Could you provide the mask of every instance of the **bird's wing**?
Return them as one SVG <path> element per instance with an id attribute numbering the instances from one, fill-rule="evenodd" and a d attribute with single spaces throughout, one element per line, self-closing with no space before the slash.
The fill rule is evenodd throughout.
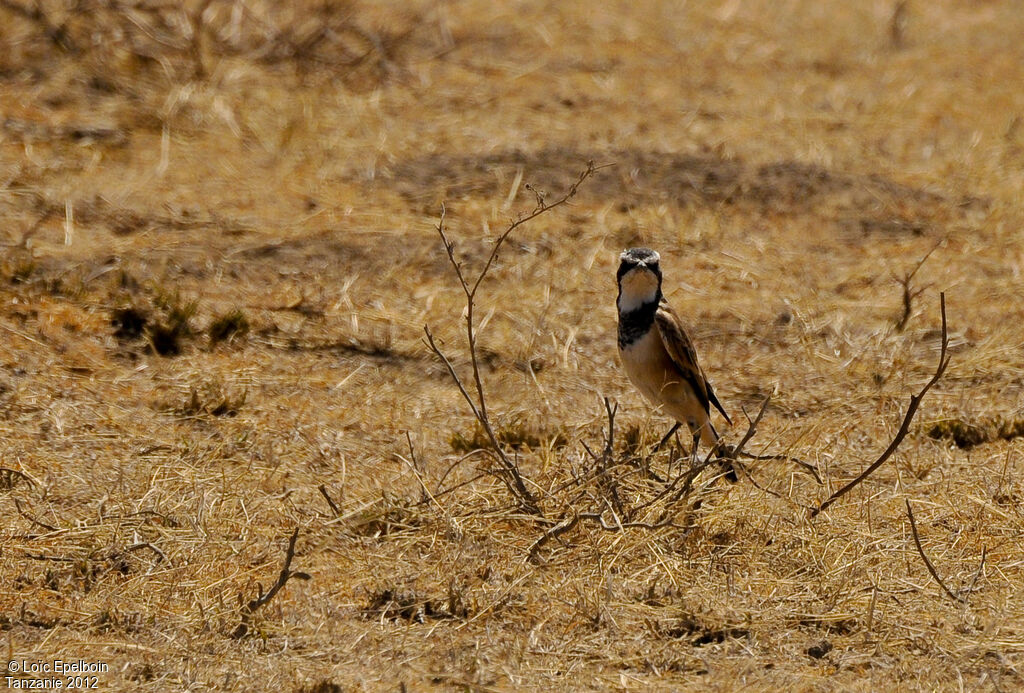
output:
<path id="1" fill-rule="evenodd" d="M 655 320 L 665 348 L 681 376 L 690 384 L 702 405 L 707 411 L 712 403 L 731 426 L 732 422 L 719 401 L 698 363 L 695 349 L 685 332 L 678 317 L 669 305 L 663 301 L 656 312 Z"/>

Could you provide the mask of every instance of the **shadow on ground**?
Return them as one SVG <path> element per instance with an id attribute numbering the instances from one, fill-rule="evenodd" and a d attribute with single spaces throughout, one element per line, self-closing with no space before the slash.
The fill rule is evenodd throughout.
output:
<path id="1" fill-rule="evenodd" d="M 608 199 L 619 204 L 620 211 L 627 211 L 632 205 L 671 202 L 683 207 L 740 206 L 767 214 L 814 214 L 831 218 L 844 231 L 924 235 L 949 220 L 959 218 L 966 208 L 988 204 L 979 198 L 955 199 L 942 192 L 911 186 L 877 175 L 852 174 L 794 161 L 755 165 L 705 152 L 693 154 L 635 150 L 588 152 L 562 146 L 531 152 L 513 150 L 486 156 L 435 154 L 401 162 L 377 185 L 386 185 L 414 204 L 508 194 L 520 169 L 524 172 L 523 181 L 552 198 L 565 191 L 590 158 L 598 164 L 612 164 L 586 183 L 579 193 L 583 197 Z M 521 188 L 518 195 L 530 194 Z"/>

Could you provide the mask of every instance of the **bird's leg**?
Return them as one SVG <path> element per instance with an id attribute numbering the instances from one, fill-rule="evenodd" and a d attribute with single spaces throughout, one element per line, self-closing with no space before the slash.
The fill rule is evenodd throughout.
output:
<path id="1" fill-rule="evenodd" d="M 652 449 L 651 454 L 652 454 L 660 450 L 672 437 L 680 427 L 682 423 L 676 422 L 673 426 L 657 445 Z"/>
<path id="2" fill-rule="evenodd" d="M 718 460 L 719 465 L 724 472 L 724 475 L 727 480 L 734 483 L 738 481 L 737 467 L 740 465 L 735 452 L 735 448 L 726 444 L 724 438 L 720 438 L 716 443 L 714 447 L 714 454 Z"/>

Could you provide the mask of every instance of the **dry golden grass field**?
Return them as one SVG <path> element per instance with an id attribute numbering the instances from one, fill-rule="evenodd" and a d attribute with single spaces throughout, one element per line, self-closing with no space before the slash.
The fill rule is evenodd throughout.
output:
<path id="1" fill-rule="evenodd" d="M 1020 690 L 1024 684 L 1024 13 L 1016 0 L 626 2 L 438 0 L 275 3 L 271 0 L 0 0 L 0 565 L 0 654 L 20 665 L 80 659 L 104 665 L 96 690 L 340 691 L 765 690 Z M 689 459 L 679 444 L 648 454 L 669 423 L 627 383 L 616 359 L 615 270 L 621 250 L 634 244 L 660 250 L 668 294 L 734 424 L 715 419 L 735 446 L 767 395 L 772 395 L 747 451 L 800 458 L 822 477 L 789 460 L 746 460 L 737 484 Z M 426 325 L 473 397 L 477 397 L 464 317 L 466 302 L 436 228 L 442 208 L 455 255 L 471 282 L 510 223 L 563 197 L 593 160 L 576 196 L 513 229 L 474 297 L 475 353 L 496 449 L 424 336 Z M 808 512 L 881 456 L 940 360 L 940 292 L 945 292 L 950 366 L 924 397 L 895 455 L 817 517 Z M 604 397 L 617 405 L 610 449 Z M 10 687 L 45 678 L 5 671 Z M 297 573 L 271 594 L 284 567 Z M 517 467 L 528 499 L 509 480 Z"/>

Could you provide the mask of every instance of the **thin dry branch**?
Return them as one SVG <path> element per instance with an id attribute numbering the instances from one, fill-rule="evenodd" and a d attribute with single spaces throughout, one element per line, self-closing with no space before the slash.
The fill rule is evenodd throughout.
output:
<path id="1" fill-rule="evenodd" d="M 248 633 L 250 620 L 255 611 L 272 600 L 275 595 L 281 590 L 290 579 L 294 578 L 309 580 L 311 576 L 303 572 L 291 571 L 290 566 L 294 556 L 296 542 L 300 528 L 296 528 L 291 536 L 282 569 L 276 582 L 265 594 L 262 590 L 262 586 L 258 586 L 258 592 L 257 597 L 249 602 L 243 610 L 240 624 L 231 634 L 232 639 L 240 639 Z"/>
<path id="2" fill-rule="evenodd" d="M 941 346 L 939 360 L 935 373 L 918 394 L 911 397 L 907 412 L 899 429 L 887 448 L 878 459 L 853 480 L 835 492 L 809 514 L 812 519 L 861 483 L 889 459 L 898 448 L 907 434 L 911 423 L 924 396 L 930 389 L 943 375 L 948 365 L 950 358 L 948 351 L 949 340 L 948 335 L 944 292 L 940 293 L 941 327 Z"/>
<path id="3" fill-rule="evenodd" d="M 570 517 L 564 518 L 539 537 L 531 546 L 528 552 L 527 560 L 532 563 L 536 562 L 540 550 L 547 542 L 560 536 L 570 531 L 575 528 L 582 518 L 580 514 L 575 514 Z"/>
<path id="4" fill-rule="evenodd" d="M 613 462 L 614 452 L 615 422 L 615 416 L 617 412 L 617 404 L 613 406 L 606 396 L 603 401 L 608 421 L 608 430 L 603 451 L 600 456 L 595 455 L 584 442 L 584 447 L 588 453 L 598 466 L 598 478 L 601 489 L 606 497 L 610 499 L 612 507 L 618 514 L 629 519 L 633 515 L 624 505 L 619 492 L 619 486 L 617 478 L 608 471 Z"/>
<path id="5" fill-rule="evenodd" d="M 771 398 L 770 394 L 762 403 L 760 411 L 753 421 L 747 416 L 749 427 L 744 437 L 738 445 L 732 448 L 723 444 L 716 451 L 733 460 L 739 466 L 738 457 L 762 461 L 786 461 L 791 462 L 801 467 L 814 477 L 818 484 L 823 483 L 817 470 L 814 466 L 807 462 L 791 456 L 782 454 L 760 455 L 746 452 L 742 449 L 756 433 L 756 427 L 763 415 Z M 652 453 L 660 450 L 682 425 L 677 422 L 653 449 Z M 747 477 L 757 486 L 761 488 L 745 470 L 743 470 Z"/>
<path id="6" fill-rule="evenodd" d="M 207 72 L 204 62 L 203 53 L 203 41 L 205 30 L 203 16 L 213 0 L 201 0 L 199 4 L 192 12 L 188 13 L 188 18 L 191 28 L 190 52 L 193 63 L 194 77 L 198 79 L 206 78 Z"/>
<path id="7" fill-rule="evenodd" d="M 129 552 L 133 552 L 138 550 L 147 549 L 153 552 L 158 557 L 158 562 L 162 561 L 170 565 L 172 565 L 170 561 L 164 552 L 160 548 L 149 542 L 141 542 L 125 547 L 124 551 Z"/>
<path id="8" fill-rule="evenodd" d="M 33 554 L 25 552 L 24 557 L 34 560 L 72 563 L 79 560 L 79 558 L 41 554 Z"/>
<path id="9" fill-rule="evenodd" d="M 726 454 L 735 458 L 743 454 L 745 445 L 751 440 L 756 433 L 758 425 L 765 413 L 772 396 L 769 395 L 765 397 L 757 414 L 753 420 L 748 417 L 748 428 L 741 440 L 734 448 L 730 449 L 722 448 Z"/>
<path id="10" fill-rule="evenodd" d="M 407 462 L 421 487 L 421 502 L 425 502 L 431 499 L 429 490 L 426 485 L 424 480 L 426 472 L 416 454 L 409 430 L 405 434 L 409 451 L 409 459 Z"/>
<path id="11" fill-rule="evenodd" d="M 723 452 L 734 459 L 741 457 L 748 459 L 763 461 L 788 461 L 800 466 L 811 474 L 819 484 L 823 483 L 815 467 L 807 462 L 791 456 L 782 454 L 760 455 L 746 452 L 742 449 L 756 433 L 756 427 L 762 418 L 771 399 L 770 395 L 763 400 L 760 410 L 752 421 L 744 408 L 744 415 L 747 416 L 749 426 L 745 435 L 738 445 L 731 449 L 723 446 Z M 761 488 L 744 469 L 744 473 L 755 485 Z"/>
<path id="12" fill-rule="evenodd" d="M 12 489 L 21 481 L 25 481 L 31 486 L 35 486 L 35 482 L 27 475 L 21 471 L 4 467 L 0 467 L 0 491 L 7 491 Z"/>
<path id="13" fill-rule="evenodd" d="M 987 553 L 987 546 L 983 546 L 982 552 L 978 568 L 969 586 L 966 591 L 968 597 L 973 594 L 975 586 L 984 569 Z"/>
<path id="14" fill-rule="evenodd" d="M 664 514 L 658 521 L 651 523 L 632 521 L 622 522 L 611 508 L 607 508 L 615 520 L 614 524 L 608 523 L 601 512 L 591 512 L 575 513 L 571 517 L 565 518 L 552 527 L 539 537 L 531 546 L 527 555 L 527 561 L 533 563 L 537 562 L 539 552 L 547 542 L 572 530 L 583 520 L 591 521 L 603 530 L 610 532 L 620 532 L 626 529 L 637 529 L 656 530 L 669 527 L 674 525 L 671 519 Z"/>
<path id="15" fill-rule="evenodd" d="M 819 474 L 815 466 L 803 460 L 789 455 L 781 454 L 760 455 L 744 452 L 740 454 L 746 459 L 762 461 L 784 461 L 791 462 L 807 471 L 815 480 L 820 486 L 824 483 Z"/>
<path id="16" fill-rule="evenodd" d="M 664 447 L 682 425 L 680 422 L 676 422 L 651 451 L 652 454 L 659 451 L 663 447 Z"/>
<path id="17" fill-rule="evenodd" d="M 667 498 L 661 516 L 654 524 L 660 526 L 665 522 L 675 504 L 691 492 L 693 483 L 700 473 L 713 465 L 721 463 L 723 459 L 735 461 L 736 457 L 743 454 L 743 448 L 756 433 L 756 428 L 765 413 L 770 397 L 762 402 L 760 410 L 753 420 L 748 418 L 748 428 L 738 444 L 731 448 L 722 444 L 713 447 L 703 460 L 695 460 L 691 467 L 678 475 L 654 497 L 634 507 L 633 516 Z M 696 435 L 693 448 L 696 450 Z"/>
<path id="18" fill-rule="evenodd" d="M 442 492 L 443 484 L 451 473 L 460 465 L 474 456 L 483 452 L 482 450 L 474 449 L 463 455 L 450 464 L 437 483 L 437 489 L 434 494 L 435 495 Z"/>
<path id="19" fill-rule="evenodd" d="M 599 168 L 591 161 L 564 195 L 554 203 L 548 204 L 538 195 L 536 207 L 529 213 L 521 216 L 510 224 L 495 240 L 485 264 L 473 281 L 468 280 L 461 263 L 456 256 L 455 246 L 445 231 L 446 208 L 442 205 L 440 218 L 436 228 L 445 249 L 446 254 L 466 298 L 465 324 L 467 344 L 475 392 L 475 397 L 471 395 L 449 359 L 440 348 L 428 326 L 424 327 L 428 348 L 442 361 L 487 437 L 499 467 L 499 474 L 513 496 L 524 510 L 535 515 L 541 515 L 537 500 L 528 488 L 516 462 L 508 457 L 497 438 L 488 414 L 485 390 L 481 377 L 477 347 L 476 323 L 474 313 L 476 297 L 482 282 L 490 270 L 503 244 L 516 229 L 540 215 L 566 203 L 577 194 L 579 186 Z"/>
<path id="20" fill-rule="evenodd" d="M 537 203 L 535 208 L 529 213 L 522 215 L 509 225 L 506 229 L 496 240 L 484 267 L 473 286 L 471 295 L 475 296 L 476 291 L 496 258 L 501 247 L 514 230 L 544 213 L 564 204 L 576 196 L 580 185 L 597 171 L 612 164 L 596 166 L 593 161 L 589 161 L 586 168 L 580 174 L 577 179 L 563 196 L 555 202 L 549 204 L 545 202 L 543 195 L 537 194 Z M 527 188 L 532 190 L 531 186 L 527 185 Z"/>
<path id="21" fill-rule="evenodd" d="M 906 507 L 911 526 L 913 537 L 918 551 L 930 574 L 948 596 L 955 601 L 965 603 L 964 599 L 956 595 L 950 590 L 939 576 L 934 566 L 925 553 L 920 540 L 915 520 L 909 499 L 905 499 Z"/>
<path id="22" fill-rule="evenodd" d="M 900 317 L 897 321 L 896 329 L 900 332 L 904 330 L 912 314 L 913 306 L 913 302 L 927 287 L 920 288 L 915 290 L 911 288 L 911 283 L 914 277 L 931 255 L 941 246 L 945 239 L 941 240 L 926 253 L 912 270 L 904 275 L 902 278 L 894 277 L 901 285 L 902 289 L 902 297 L 903 311 Z"/>
<path id="23" fill-rule="evenodd" d="M 463 397 L 469 405 L 475 417 L 479 421 L 481 417 L 481 413 L 473 399 L 466 389 L 450 361 L 447 357 L 440 349 L 435 342 L 434 337 L 428 326 L 424 326 L 424 330 L 428 345 L 433 353 L 437 355 L 446 367 L 449 373 L 458 387 Z"/>
<path id="24" fill-rule="evenodd" d="M 39 520 L 30 515 L 22 509 L 19 499 L 15 498 L 14 501 L 17 512 L 23 517 L 33 523 L 49 531 L 54 532 L 59 531 L 58 528 L 54 527 Z"/>
<path id="25" fill-rule="evenodd" d="M 323 484 L 318 486 L 318 490 L 325 499 L 333 512 L 335 517 L 339 517 L 342 513 L 340 509 L 329 494 L 325 485 Z"/>

